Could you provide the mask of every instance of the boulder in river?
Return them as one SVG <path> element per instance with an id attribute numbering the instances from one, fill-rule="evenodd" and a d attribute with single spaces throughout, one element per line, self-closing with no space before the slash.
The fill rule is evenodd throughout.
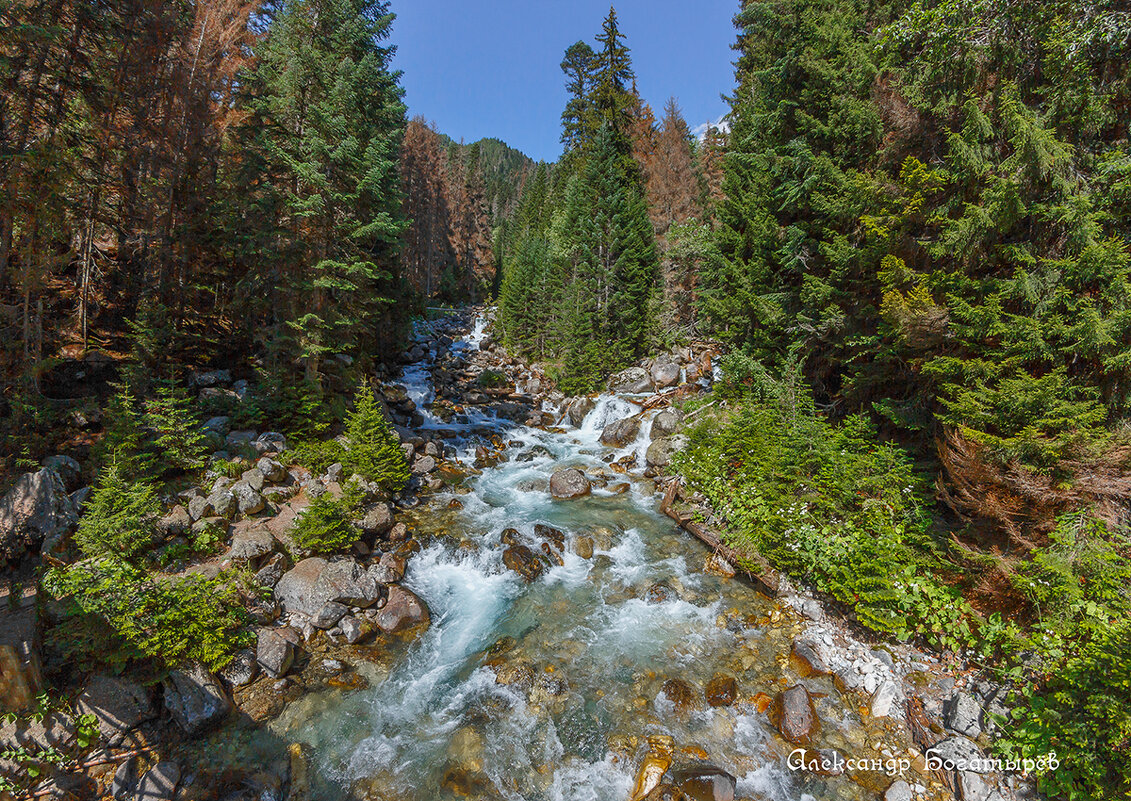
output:
<path id="1" fill-rule="evenodd" d="M 624 447 L 635 439 L 640 429 L 640 420 L 634 416 L 610 423 L 604 427 L 600 439 L 601 443 L 607 445 L 615 447 Z"/>
<path id="2" fill-rule="evenodd" d="M 582 425 L 586 416 L 592 411 L 596 404 L 592 398 L 586 397 L 578 397 L 570 400 L 566 403 L 566 416 L 570 424 L 576 428 Z"/>
<path id="3" fill-rule="evenodd" d="M 674 780 L 685 801 L 734 801 L 737 781 L 733 775 L 717 767 L 710 765 L 698 765 L 674 771 Z"/>
<path id="4" fill-rule="evenodd" d="M 672 455 L 684 449 L 687 445 L 687 437 L 679 435 L 668 438 L 655 439 L 647 449 L 645 458 L 648 466 L 655 467 L 667 467 L 671 462 Z"/>
<path id="5" fill-rule="evenodd" d="M 657 390 L 669 388 L 675 386 L 679 383 L 681 376 L 681 369 L 679 365 L 671 362 L 664 362 L 653 365 L 650 376 L 654 385 Z"/>
<path id="6" fill-rule="evenodd" d="M 77 700 L 75 708 L 79 715 L 94 715 L 102 737 L 111 744 L 118 742 L 124 734 L 157 715 L 148 692 L 141 685 L 123 678 L 102 674 L 95 674 L 87 682 Z"/>
<path id="7" fill-rule="evenodd" d="M 375 618 L 376 625 L 385 633 L 398 633 L 405 632 L 430 624 L 430 615 L 423 601 L 407 589 L 395 585 L 389 587 L 387 601 Z"/>
<path id="8" fill-rule="evenodd" d="M 552 474 L 549 486 L 551 495 L 555 498 L 562 499 L 571 499 L 591 495 L 591 484 L 588 478 L 580 470 L 573 468 L 558 469 Z"/>
<path id="9" fill-rule="evenodd" d="M 256 653 L 256 661 L 271 678 L 277 679 L 285 675 L 293 664 L 295 656 L 295 645 L 278 630 L 267 628 L 259 629 Z"/>
<path id="10" fill-rule="evenodd" d="M 534 581 L 542 573 L 543 563 L 536 553 L 526 546 L 520 544 L 509 547 L 504 551 L 503 558 L 504 564 L 510 569 L 521 576 L 528 582 Z"/>
<path id="11" fill-rule="evenodd" d="M 798 684 L 778 694 L 771 708 L 771 720 L 786 740 L 796 745 L 807 745 L 819 729 L 819 721 L 811 698 L 805 686 Z"/>
<path id="12" fill-rule="evenodd" d="M 609 382 L 609 390 L 615 393 L 641 394 L 653 391 L 653 382 L 649 372 L 640 367 L 631 367 L 610 377 Z"/>
<path id="13" fill-rule="evenodd" d="M 734 676 L 719 673 L 714 675 L 705 688 L 705 697 L 709 707 L 729 707 L 736 701 L 738 692 L 737 682 Z"/>

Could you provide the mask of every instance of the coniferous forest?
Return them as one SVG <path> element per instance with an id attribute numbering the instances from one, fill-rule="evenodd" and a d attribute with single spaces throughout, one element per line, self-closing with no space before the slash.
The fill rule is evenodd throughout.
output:
<path id="1" fill-rule="evenodd" d="M 558 63 L 566 101 L 560 117 L 561 158 L 539 162 L 505 144 L 506 132 L 468 144 L 408 108 L 396 68 L 396 4 L 381 0 L 0 0 L 0 567 L 11 621 L 22 646 L 0 639 L 0 695 L 15 726 L 65 713 L 78 734 L 50 753 L 0 737 L 0 797 L 30 798 L 39 777 L 77 771 L 109 724 L 83 703 L 95 679 L 128 677 L 152 696 L 161 687 L 169 717 L 194 736 L 173 696 L 192 674 L 245 713 L 243 689 L 301 674 L 303 690 L 363 686 L 310 675 L 321 656 L 373 640 L 393 654 L 393 637 L 430 624 L 426 584 L 404 562 L 455 536 L 454 552 L 478 553 L 477 482 L 513 463 L 555 458 L 544 487 L 525 475 L 501 508 L 528 508 L 515 492 L 597 505 L 635 468 L 665 502 L 658 508 L 712 547 L 735 574 L 811 594 L 872 653 L 918 648 L 905 662 L 947 666 L 960 683 L 933 711 L 927 667 L 898 673 L 906 744 L 922 752 L 957 738 L 1004 761 L 1056 753 L 1057 765 L 1018 770 L 998 784 L 958 771 L 925 772 L 904 794 L 890 780 L 803 787 L 818 798 L 1115 799 L 1131 793 L 1131 11 L 1122 0 L 744 0 L 734 9 L 733 80 L 725 118 L 693 135 L 675 97 L 653 108 L 638 89 L 630 33 L 613 7 Z M 498 567 L 529 581 L 601 546 L 594 505 L 572 529 L 569 516 L 514 524 Z M 632 735 L 630 798 L 779 798 L 732 768 L 731 796 L 693 795 L 654 728 Z M 286 582 L 312 560 L 380 575 L 364 604 L 354 586 L 304 609 Z M 557 445 L 530 437 L 584 429 L 611 399 L 636 408 L 599 420 L 581 461 L 605 445 L 604 462 L 572 470 L 584 488 L 560 495 Z M 500 683 L 548 692 L 530 703 L 553 710 L 552 669 L 505 681 L 517 636 L 494 633 L 475 653 Z M 781 745 L 847 748 L 788 732 L 790 680 L 766 687 L 759 713 Z M 445 761 L 435 796 L 499 798 L 493 771 Z M 806 657 L 802 679 L 832 674 L 872 721 L 883 686 L 854 685 L 828 659 Z M 594 718 L 604 756 L 623 731 Z M 956 709 L 973 702 L 979 724 L 960 728 Z M 28 596 L 34 637 L 14 622 Z M 677 709 L 682 690 L 669 679 L 661 690 Z M 242 658 L 259 682 L 232 678 Z"/>

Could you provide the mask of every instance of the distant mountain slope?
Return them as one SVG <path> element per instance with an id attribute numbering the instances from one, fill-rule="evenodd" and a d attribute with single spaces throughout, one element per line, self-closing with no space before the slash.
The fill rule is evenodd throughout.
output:
<path id="1" fill-rule="evenodd" d="M 461 144 L 444 135 L 447 146 L 467 150 L 478 145 L 480 149 L 480 169 L 484 179 L 486 200 L 491 210 L 492 225 L 497 225 L 501 219 L 509 215 L 516 204 L 521 186 L 535 165 L 535 161 L 520 151 L 493 137 L 485 138 L 471 144 Z"/>

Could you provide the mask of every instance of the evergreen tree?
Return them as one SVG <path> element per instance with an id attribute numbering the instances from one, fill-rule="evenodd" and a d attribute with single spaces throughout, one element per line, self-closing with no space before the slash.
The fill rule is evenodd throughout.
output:
<path id="1" fill-rule="evenodd" d="M 636 98 L 629 88 L 634 85 L 635 77 L 628 48 L 624 43 L 625 34 L 621 33 L 615 8 L 611 7 L 603 24 L 601 33 L 597 38 L 596 57 L 592 81 L 592 103 L 597 119 L 596 126 L 607 125 L 619 134 L 627 134 L 631 126 L 633 109 Z"/>
<path id="2" fill-rule="evenodd" d="M 317 379 L 321 356 L 330 351 L 354 350 L 364 355 L 380 342 L 388 342 L 402 314 L 397 302 L 401 289 L 396 269 L 400 234 L 404 230 L 397 166 L 405 122 L 399 75 L 389 69 L 394 48 L 384 45 L 394 19 L 383 0 L 286 0 L 273 20 L 265 42 L 260 49 L 255 103 L 269 125 L 264 132 L 264 145 L 272 171 L 278 174 L 284 222 L 299 246 L 288 280 L 289 325 L 310 381 Z"/>
<path id="3" fill-rule="evenodd" d="M 115 462 L 111 462 L 100 474 L 87 509 L 75 534 L 75 542 L 86 557 L 111 556 L 129 560 L 152 549 L 156 530 L 155 522 L 161 511 L 161 505 L 152 486 L 143 482 L 129 479 Z"/>
<path id="4" fill-rule="evenodd" d="M 160 466 L 185 471 L 200 469 L 206 464 L 207 442 L 201 422 L 195 412 L 195 401 L 184 388 L 170 380 L 164 380 L 158 385 L 155 397 L 145 403 L 145 421 L 154 434 L 156 447 L 160 455 Z"/>
<path id="5" fill-rule="evenodd" d="M 404 453 L 372 391 L 367 385 L 362 384 L 354 395 L 354 409 L 347 415 L 345 435 L 348 441 L 347 457 L 344 461 L 345 467 L 371 481 L 376 482 L 390 492 L 399 492 L 408 482 L 410 475 Z"/>
<path id="6" fill-rule="evenodd" d="M 593 139 L 595 114 L 591 92 L 596 55 L 591 47 L 584 41 L 578 41 L 568 48 L 561 63 L 561 68 L 566 77 L 566 88 L 569 99 L 561 117 L 562 127 L 561 141 L 565 146 L 567 153 L 586 149 Z"/>

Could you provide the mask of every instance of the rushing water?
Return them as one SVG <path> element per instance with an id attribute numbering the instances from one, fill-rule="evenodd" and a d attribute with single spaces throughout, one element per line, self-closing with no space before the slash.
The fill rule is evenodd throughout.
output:
<path id="1" fill-rule="evenodd" d="M 789 646 L 789 631 L 768 621 L 777 608 L 742 582 L 703 573 L 706 550 L 661 515 L 652 482 L 614 472 L 604 459 L 613 451 L 598 442 L 603 425 L 639 411 L 631 399 L 603 395 L 578 429 L 548 431 L 505 424 L 477 413 L 460 423 L 444 424 L 425 410 L 434 396 L 424 364 L 406 369 L 403 384 L 425 414 L 425 427 L 455 429 L 463 463 L 474 462 L 474 431 L 507 426 L 508 460 L 471 476 L 464 485 L 432 496 L 416 517 L 417 529 L 444 531 L 411 560 L 405 583 L 430 606 L 433 624 L 369 689 L 348 693 L 328 690 L 293 703 L 271 728 L 282 740 L 307 742 L 316 756 L 316 795 L 325 798 L 415 799 L 423 801 L 461 797 L 538 801 L 618 801 L 628 798 L 647 735 L 672 734 L 678 762 L 699 755 L 739 777 L 738 796 L 761 799 L 856 798 L 860 789 L 841 779 L 802 779 L 786 769 L 784 756 L 788 751 L 751 700 L 760 690 L 771 694 L 791 681 L 781 660 Z M 536 523 L 566 532 L 565 560 L 529 585 L 503 566 L 501 532 L 512 526 L 537 551 Z M 545 488 L 552 470 L 570 465 L 608 476 L 609 484 L 584 500 L 553 501 Z M 703 703 L 703 687 L 718 671 L 738 677 L 739 704 L 714 710 Z M 831 698 L 818 701 L 828 743 L 844 746 L 842 732 L 853 728 Z M 678 707 L 662 688 L 668 679 L 683 679 L 696 693 L 691 707 Z M 614 453 L 618 458 L 636 452 L 642 466 L 651 418 L 647 418 L 636 441 Z M 579 536 L 594 541 L 593 558 L 580 558 L 569 546 Z M 476 350 L 485 330 L 480 322 L 458 349 Z M 506 685 L 496 681 L 496 673 L 522 679 Z"/>

